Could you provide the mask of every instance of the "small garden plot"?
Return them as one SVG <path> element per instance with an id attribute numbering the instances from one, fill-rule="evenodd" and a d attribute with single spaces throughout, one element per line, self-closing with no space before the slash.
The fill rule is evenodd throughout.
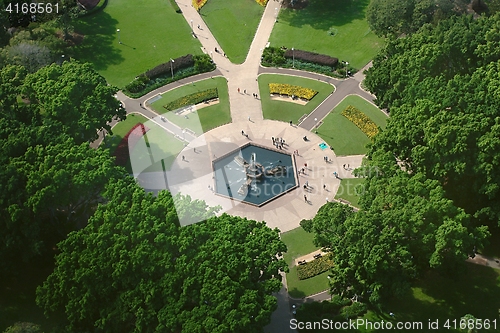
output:
<path id="1" fill-rule="evenodd" d="M 214 100 L 218 98 L 218 92 L 217 88 L 213 88 L 197 92 L 177 99 L 163 106 L 167 111 L 172 111 L 191 105 L 196 105 L 202 103 L 208 102 Z"/>
<path id="2" fill-rule="evenodd" d="M 378 126 L 367 116 L 362 112 L 353 106 L 349 105 L 346 109 L 343 110 L 341 114 L 351 121 L 353 123 L 365 134 L 371 139 L 377 134 L 378 134 L 379 130 Z"/>
<path id="3" fill-rule="evenodd" d="M 318 94 L 318 91 L 312 89 L 294 85 L 281 83 L 269 83 L 269 88 L 271 99 L 275 100 L 279 100 L 295 102 L 304 105 Z"/>
<path id="4" fill-rule="evenodd" d="M 329 269 L 333 267 L 333 261 L 329 258 L 331 257 L 327 255 L 322 257 L 315 259 L 314 260 L 298 266 L 297 269 L 297 273 L 299 280 L 304 280 L 315 276 L 325 272 L 329 270 Z"/>

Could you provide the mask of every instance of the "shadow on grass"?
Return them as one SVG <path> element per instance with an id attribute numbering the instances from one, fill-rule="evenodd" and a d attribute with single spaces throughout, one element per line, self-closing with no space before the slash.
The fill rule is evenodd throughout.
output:
<path id="1" fill-rule="evenodd" d="M 304 292 L 294 287 L 294 288 L 289 289 L 288 292 L 291 297 L 297 299 L 301 299 L 307 296 Z"/>
<path id="2" fill-rule="evenodd" d="M 309 25 L 316 29 L 327 31 L 333 26 L 340 26 L 348 24 L 355 20 L 361 20 L 365 19 L 365 10 L 370 0 L 310 0 L 308 6 L 302 10 L 291 10 L 288 15 L 282 17 L 285 21 L 289 22 L 290 26 L 299 27 L 305 25 Z"/>
<path id="3" fill-rule="evenodd" d="M 500 271 L 484 266 L 467 263 L 463 273 L 452 279 L 443 277 L 434 272 L 429 272 L 423 279 L 418 281 L 412 289 L 412 293 L 407 295 L 403 300 L 392 300 L 386 304 L 386 313 L 378 315 L 380 319 L 388 319 L 388 312 L 394 312 L 396 321 L 422 321 L 425 327 L 429 321 L 438 319 L 442 326 L 447 320 L 459 319 L 466 314 L 471 314 L 477 318 L 488 319 L 498 319 L 500 292 Z"/>
<path id="4" fill-rule="evenodd" d="M 82 43 L 72 48 L 72 52 L 74 57 L 83 62 L 88 62 L 93 63 L 95 69 L 99 71 L 107 69 L 111 65 L 115 65 L 120 63 L 125 60 L 119 53 L 117 49 L 112 46 L 115 40 L 118 21 L 105 12 L 100 12 L 91 16 L 83 18 L 75 24 L 75 30 L 85 36 Z M 133 46 L 126 45 L 132 48 Z"/>

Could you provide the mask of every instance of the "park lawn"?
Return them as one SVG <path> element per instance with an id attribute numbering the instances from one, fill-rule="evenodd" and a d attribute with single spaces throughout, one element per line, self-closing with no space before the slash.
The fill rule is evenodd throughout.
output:
<path id="1" fill-rule="evenodd" d="M 263 74 L 258 77 L 259 88 L 264 118 L 289 122 L 291 119 L 295 124 L 304 114 L 308 114 L 311 112 L 333 92 L 334 88 L 333 86 L 316 80 L 309 79 L 285 75 L 267 74 Z M 302 105 L 291 102 L 270 100 L 269 83 L 284 83 L 309 88 L 318 91 L 318 94 L 305 105 Z"/>
<path id="2" fill-rule="evenodd" d="M 308 296 L 313 295 L 318 293 L 329 289 L 329 284 L 327 276 L 331 273 L 328 271 L 320 274 L 305 280 L 299 280 L 297 272 L 297 265 L 289 269 L 291 270 L 286 274 L 287 286 L 289 295 L 294 298 L 302 298 Z"/>
<path id="3" fill-rule="evenodd" d="M 466 314 L 472 314 L 475 318 L 497 320 L 496 330 L 484 330 L 484 332 L 498 331 L 500 327 L 498 316 L 500 293 L 500 270 L 470 263 L 466 263 L 465 271 L 458 274 L 454 274 L 453 278 L 446 278 L 434 272 L 430 272 L 422 279 L 416 282 L 410 293 L 402 299 L 398 300 L 394 299 L 384 305 L 387 313 L 369 313 L 371 320 L 389 320 L 389 311 L 395 314 L 394 320 L 407 322 L 414 321 L 423 321 L 424 331 L 429 319 L 434 322 L 437 318 L 441 324 L 441 331 L 455 331 L 443 329 L 442 324 L 447 320 L 457 319 L 457 325 L 460 318 Z"/>
<path id="4" fill-rule="evenodd" d="M 149 119 L 139 114 L 127 114 L 126 119 L 117 123 L 112 129 L 113 134 L 112 136 L 108 135 L 105 137 L 105 141 L 102 146 L 109 149 L 111 154 L 113 154 L 119 144 L 125 135 L 136 125 L 140 123 L 145 123 Z"/>
<path id="5" fill-rule="evenodd" d="M 264 10 L 265 9 L 253 0 L 233 0 L 229 1 L 223 0 L 210 0 L 200 9 L 200 14 L 219 44 L 226 55 L 231 62 L 239 64 L 244 62 L 255 34 Z M 222 56 L 215 53 L 215 50 L 209 50 L 214 52 L 213 57 Z"/>
<path id="6" fill-rule="evenodd" d="M 149 0 L 145 2 L 140 0 L 122 0 L 120 1 L 109 1 L 104 9 L 91 15 L 82 18 L 75 22 L 75 31 L 85 36 L 82 43 L 73 47 L 71 56 L 83 62 L 90 62 L 99 73 L 105 77 L 108 83 L 122 88 L 140 74 L 170 59 L 189 54 L 202 54 L 200 42 L 191 36 L 191 28 L 184 18 L 182 14 L 176 13 L 168 0 Z M 117 30 L 120 29 L 120 40 L 123 44 L 119 44 Z"/>
<path id="7" fill-rule="evenodd" d="M 143 146 L 137 145 L 132 154 L 135 161 L 134 165 L 135 165 L 139 172 L 154 172 L 163 171 L 161 160 L 163 160 L 166 170 L 169 170 L 180 151 L 185 147 L 183 142 L 178 139 L 172 134 L 161 127 L 152 121 L 149 121 L 144 124 L 149 129 L 145 136 L 145 140 L 147 143 L 147 149 Z"/>
<path id="8" fill-rule="evenodd" d="M 352 206 L 359 207 L 358 201 L 360 196 L 364 189 L 363 182 L 364 184 L 364 178 L 347 178 L 341 180 L 339 188 L 335 196 L 336 199 L 342 199 L 346 200 L 350 202 Z"/>
<path id="9" fill-rule="evenodd" d="M 370 29 L 365 17 L 365 12 L 370 0 L 347 1 L 343 0 L 309 0 L 308 6 L 302 10 L 282 9 L 273 30 L 269 41 L 271 46 L 278 47 L 283 46 L 325 54 L 335 57 L 341 60 L 348 61 L 352 67 L 359 70 L 367 64 L 374 57 L 384 44 L 384 40 L 376 36 Z M 328 34 L 328 30 L 337 32 L 334 36 Z"/>
<path id="10" fill-rule="evenodd" d="M 308 233 L 301 227 L 299 227 L 294 229 L 287 232 L 281 234 L 281 239 L 287 246 L 287 251 L 284 255 L 284 258 L 287 264 L 291 266 L 294 260 L 299 257 L 315 251 L 319 248 L 313 244 L 314 233 Z"/>
<path id="11" fill-rule="evenodd" d="M 171 122 L 182 128 L 189 128 L 198 135 L 208 131 L 214 128 L 231 122 L 229 99 L 227 83 L 225 78 L 217 77 L 216 78 L 208 79 L 174 89 L 162 94 L 160 99 L 149 105 L 158 113 L 163 115 Z M 217 87 L 219 95 L 219 103 L 201 109 L 194 113 L 189 114 L 187 118 L 182 115 L 177 115 L 173 112 L 167 112 L 163 106 L 179 98 L 200 91 L 209 89 Z"/>
<path id="12" fill-rule="evenodd" d="M 352 105 L 364 113 L 381 128 L 384 129 L 386 125 L 387 116 L 375 106 L 369 102 L 358 96 L 350 95 L 343 99 L 325 118 L 322 125 L 317 130 L 317 134 L 334 150 L 336 155 L 341 156 L 366 154 L 367 150 L 366 145 L 371 141 L 357 126 L 346 118 L 341 113 L 347 106 Z"/>

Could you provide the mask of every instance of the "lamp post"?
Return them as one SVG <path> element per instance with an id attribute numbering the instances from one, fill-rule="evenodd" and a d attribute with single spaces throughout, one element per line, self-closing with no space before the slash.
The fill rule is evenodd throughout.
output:
<path id="1" fill-rule="evenodd" d="M 61 56 L 61 65 L 63 63 L 65 59 L 65 55 L 63 53 Z"/>
<path id="2" fill-rule="evenodd" d="M 171 65 L 171 71 L 172 79 L 172 81 L 174 76 L 173 75 L 173 64 L 175 61 L 171 58 L 170 57 Z"/>
<path id="3" fill-rule="evenodd" d="M 120 33 L 120 29 L 117 29 L 118 38 L 119 44 L 121 44 Z"/>
<path id="4" fill-rule="evenodd" d="M 275 11 L 275 18 L 277 22 L 278 9 L 276 6 Z"/>
<path id="5" fill-rule="evenodd" d="M 213 62 L 213 53 L 214 52 L 210 51 L 210 55 Z"/>
<path id="6" fill-rule="evenodd" d="M 193 27 L 193 20 L 189 21 L 191 22 L 191 27 L 193 32 L 194 32 Z"/>
<path id="7" fill-rule="evenodd" d="M 294 49 L 292 46 L 292 55 L 293 59 L 292 66 L 294 69 Z"/>

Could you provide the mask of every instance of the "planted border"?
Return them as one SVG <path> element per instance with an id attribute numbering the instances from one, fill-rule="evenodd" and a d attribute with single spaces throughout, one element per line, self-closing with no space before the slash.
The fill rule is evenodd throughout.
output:
<path id="1" fill-rule="evenodd" d="M 163 107 L 169 111 L 172 111 L 189 105 L 193 105 L 205 102 L 213 99 L 218 98 L 218 92 L 217 88 L 209 89 L 191 94 L 177 99 L 163 106 Z"/>
<path id="2" fill-rule="evenodd" d="M 304 280 L 313 277 L 329 270 L 334 265 L 333 260 L 330 259 L 328 255 L 322 257 L 306 263 L 302 265 L 297 266 L 297 274 L 299 280 Z"/>
<path id="3" fill-rule="evenodd" d="M 267 5 L 268 0 L 256 0 L 256 2 L 260 5 L 264 7 Z"/>
<path id="4" fill-rule="evenodd" d="M 379 129 L 375 122 L 374 122 L 367 116 L 362 112 L 353 106 L 349 105 L 340 113 L 353 123 L 365 134 L 371 139 L 379 132 Z"/>
<path id="5" fill-rule="evenodd" d="M 284 53 L 284 57 L 290 59 L 294 58 L 297 60 L 301 60 L 325 66 L 335 67 L 338 63 L 338 59 L 327 55 L 301 50 L 297 50 L 287 49 Z"/>
<path id="6" fill-rule="evenodd" d="M 208 0 L 192 0 L 193 7 L 198 11 L 206 4 Z"/>
<path id="7" fill-rule="evenodd" d="M 290 96 L 294 96 L 308 100 L 309 101 L 319 92 L 312 89 L 288 84 L 278 83 L 269 83 L 270 94 L 277 94 Z"/>

